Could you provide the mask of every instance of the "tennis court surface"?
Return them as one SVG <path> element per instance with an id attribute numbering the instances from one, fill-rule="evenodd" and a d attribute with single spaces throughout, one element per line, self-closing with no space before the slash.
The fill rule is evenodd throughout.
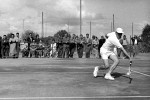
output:
<path id="1" fill-rule="evenodd" d="M 115 77 L 115 81 L 110 81 L 103 78 L 105 71 L 99 71 L 99 77 L 95 78 L 92 75 L 94 67 L 102 65 L 103 63 L 101 59 L 93 59 L 95 58 L 88 59 L 82 58 L 84 59 L 77 59 L 79 58 L 71 59 L 45 58 L 30 58 L 8 59 L 1 59 L 0 62 L 0 100 L 150 100 L 150 54 L 141 54 L 133 60 L 131 77 L 124 75 L 128 72 L 129 62 L 127 59 L 120 59 L 120 63 L 118 68 L 114 71 L 113 76 Z"/>

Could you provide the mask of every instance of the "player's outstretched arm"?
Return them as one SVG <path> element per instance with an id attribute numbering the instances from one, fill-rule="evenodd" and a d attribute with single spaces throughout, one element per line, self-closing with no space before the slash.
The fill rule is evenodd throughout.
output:
<path id="1" fill-rule="evenodd" d="M 121 48 L 124 53 L 128 58 L 131 62 L 131 58 L 127 52 L 122 46 Z"/>

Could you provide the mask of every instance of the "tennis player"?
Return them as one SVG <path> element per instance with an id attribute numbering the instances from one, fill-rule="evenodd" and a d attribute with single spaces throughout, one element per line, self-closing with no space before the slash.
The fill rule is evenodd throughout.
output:
<path id="1" fill-rule="evenodd" d="M 114 80 L 114 77 L 111 76 L 111 74 L 117 66 L 119 64 L 119 60 L 117 56 L 116 49 L 116 47 L 121 49 L 127 57 L 131 62 L 131 59 L 128 53 L 127 52 L 120 43 L 119 40 L 121 37 L 123 33 L 124 33 L 122 28 L 117 28 L 115 32 L 108 33 L 106 36 L 107 40 L 106 38 L 106 41 L 103 45 L 100 50 L 100 53 L 104 63 L 104 68 L 102 68 L 102 66 L 100 67 L 101 66 L 96 66 L 94 69 L 94 70 L 93 74 L 95 78 L 96 77 L 98 76 L 98 72 L 101 68 L 103 69 L 106 68 L 104 69 L 109 69 L 107 73 L 105 74 L 104 78 L 110 80 Z M 113 63 L 110 67 L 108 60 L 108 59 L 110 59 L 114 62 Z"/>

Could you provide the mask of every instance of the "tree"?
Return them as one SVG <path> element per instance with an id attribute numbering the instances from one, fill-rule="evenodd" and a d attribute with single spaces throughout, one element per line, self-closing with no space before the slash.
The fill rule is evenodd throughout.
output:
<path id="1" fill-rule="evenodd" d="M 66 33 L 70 38 L 72 36 L 65 30 L 61 30 L 59 31 L 55 34 L 54 33 L 54 38 L 56 42 L 57 42 L 63 38 Z"/>
<path id="2" fill-rule="evenodd" d="M 143 51 L 150 52 L 150 25 L 148 23 L 143 29 L 141 37 L 143 42 L 143 48 L 145 48 L 145 50 Z"/>
<path id="3" fill-rule="evenodd" d="M 41 38 L 42 42 L 46 45 L 49 45 L 53 42 L 51 41 L 55 38 L 53 36 L 49 36 L 47 37 Z"/>
<path id="4" fill-rule="evenodd" d="M 22 34 L 22 39 L 27 39 L 27 38 L 31 32 L 33 38 L 35 39 L 35 36 L 39 34 L 34 32 L 35 31 L 30 30 L 26 30 L 24 34 Z"/>
<path id="5" fill-rule="evenodd" d="M 7 36 L 8 41 L 11 37 L 11 35 L 14 33 L 8 33 Z"/>

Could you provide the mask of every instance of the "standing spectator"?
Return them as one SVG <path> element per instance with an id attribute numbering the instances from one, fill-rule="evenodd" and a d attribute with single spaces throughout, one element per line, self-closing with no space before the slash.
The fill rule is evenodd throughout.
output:
<path id="1" fill-rule="evenodd" d="M 95 58 L 98 58 L 98 38 L 96 36 L 92 36 L 92 54 L 93 54 Z"/>
<path id="2" fill-rule="evenodd" d="M 2 58 L 2 37 L 0 35 L 0 58 Z"/>
<path id="3" fill-rule="evenodd" d="M 139 41 L 137 36 L 135 34 L 134 37 L 131 38 L 133 46 L 133 57 L 134 57 L 138 54 L 139 50 L 138 45 Z"/>
<path id="4" fill-rule="evenodd" d="M 83 56 L 84 45 L 84 41 L 85 42 L 82 34 L 81 33 L 79 38 L 76 36 L 77 49 L 77 53 L 79 58 L 82 58 Z"/>
<path id="5" fill-rule="evenodd" d="M 15 35 L 13 34 L 11 34 L 11 38 L 9 40 L 10 48 L 9 52 L 9 56 L 15 58 L 17 54 L 16 46 L 16 42 Z"/>
<path id="6" fill-rule="evenodd" d="M 88 32 L 86 35 L 85 42 L 86 40 L 85 49 L 85 56 L 86 58 L 90 58 L 91 49 L 92 45 L 92 40 L 90 38 Z"/>
<path id="7" fill-rule="evenodd" d="M 33 40 L 33 38 L 31 33 L 29 35 L 27 39 L 27 43 L 28 43 L 28 51 L 29 53 L 28 54 L 30 53 L 30 45 L 32 43 Z M 28 56 L 30 56 L 28 55 Z"/>
<path id="8" fill-rule="evenodd" d="M 129 43 L 126 37 L 126 35 L 123 35 L 123 44 L 122 45 L 126 51 L 128 51 L 128 47 Z M 123 53 L 123 59 L 128 57 Z"/>
<path id="9" fill-rule="evenodd" d="M 37 34 L 35 39 L 35 43 L 38 44 L 39 44 L 40 40 L 39 35 Z"/>
<path id="10" fill-rule="evenodd" d="M 100 51 L 100 49 L 105 42 L 105 40 L 104 36 L 101 36 L 101 39 L 99 41 L 98 50 L 99 58 L 101 58 Z"/>
<path id="11" fill-rule="evenodd" d="M 57 52 L 56 49 L 56 43 L 54 39 L 52 41 L 50 54 L 51 57 L 56 57 Z"/>
<path id="12" fill-rule="evenodd" d="M 76 48 L 76 44 L 75 41 L 76 35 L 74 33 L 70 40 L 69 50 L 70 54 L 70 56 L 69 54 L 70 58 L 73 58 L 74 53 Z"/>
<path id="13" fill-rule="evenodd" d="M 40 43 L 40 39 L 38 33 L 35 38 L 35 43 L 38 45 Z M 38 51 L 39 50 L 35 51 L 35 57 L 38 58 L 38 54 L 39 56 Z M 38 49 L 38 48 L 37 47 L 37 49 Z"/>
<path id="14" fill-rule="evenodd" d="M 16 48 L 17 52 L 16 57 L 17 59 L 19 57 L 20 47 L 20 41 L 21 41 L 19 37 L 19 33 L 16 33 L 16 38 L 15 36 L 16 44 Z"/>
<path id="15" fill-rule="evenodd" d="M 7 58 L 9 55 L 9 41 L 6 36 L 7 35 L 3 35 L 2 44 L 2 56 L 3 58 Z"/>
<path id="16" fill-rule="evenodd" d="M 57 47 L 56 48 L 58 53 L 57 57 L 60 58 L 62 58 L 63 52 L 63 48 L 62 37 L 59 36 L 57 43 Z"/>
<path id="17" fill-rule="evenodd" d="M 63 38 L 63 56 L 61 57 L 65 58 L 69 58 L 69 37 L 66 33 Z"/>

